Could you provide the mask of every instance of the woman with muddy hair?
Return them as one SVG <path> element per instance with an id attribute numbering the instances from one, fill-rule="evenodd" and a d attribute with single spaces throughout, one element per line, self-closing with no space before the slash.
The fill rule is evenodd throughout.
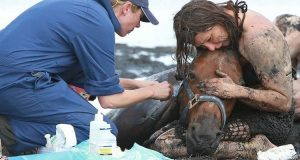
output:
<path id="1" fill-rule="evenodd" d="M 248 128 L 247 138 L 252 137 L 258 134 L 265 134 L 275 145 L 280 145 L 284 143 L 291 129 L 293 117 L 292 96 L 292 70 L 288 46 L 281 32 L 267 19 L 263 15 L 251 10 L 247 10 L 247 4 L 243 1 L 235 3 L 231 1 L 217 4 L 204 0 L 193 0 L 183 6 L 174 18 L 174 29 L 177 40 L 177 48 L 176 53 L 178 77 L 183 78 L 187 76 L 188 58 L 196 46 L 198 51 L 205 50 L 213 51 L 222 48 L 228 47 L 239 52 L 240 56 L 240 62 L 243 67 L 243 76 L 245 81 L 245 85 L 237 85 L 224 73 L 215 72 L 221 77 L 205 81 L 203 85 L 199 85 L 199 89 L 204 91 L 207 95 L 213 95 L 222 98 L 235 98 L 239 100 L 234 112 L 239 112 L 239 114 L 233 114 L 232 121 L 229 121 L 225 132 L 224 140 L 234 140 L 240 134 L 239 129 L 239 125 L 230 125 L 233 124 L 242 124 L 243 128 Z M 235 131 L 234 126 L 236 126 L 237 132 L 232 132 Z"/>

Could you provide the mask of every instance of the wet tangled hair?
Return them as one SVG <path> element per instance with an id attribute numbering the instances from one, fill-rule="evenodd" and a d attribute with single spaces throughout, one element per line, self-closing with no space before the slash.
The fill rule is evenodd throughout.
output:
<path id="1" fill-rule="evenodd" d="M 173 27 L 177 41 L 176 55 L 177 65 L 177 79 L 183 79 L 186 75 L 188 68 L 188 58 L 195 48 L 193 45 L 195 36 L 199 32 L 203 32 L 216 25 L 220 25 L 224 27 L 228 33 L 230 42 L 230 47 L 235 50 L 238 49 L 238 42 L 241 35 L 242 30 L 242 26 L 238 26 L 238 18 L 237 14 L 241 9 L 244 14 L 247 10 L 247 6 L 244 1 L 234 3 L 230 1 L 218 4 L 205 0 L 193 0 L 188 3 L 184 5 L 178 13 L 174 16 L 174 20 Z M 224 8 L 234 11 L 235 17 L 233 17 L 228 14 L 224 12 Z M 244 16 L 242 21 L 243 23 Z"/>
<path id="2" fill-rule="evenodd" d="M 295 15 L 285 14 L 281 15 L 280 15 L 275 18 L 275 24 L 283 34 L 285 36 L 287 36 L 289 32 L 297 30 L 300 32 L 300 17 Z"/>

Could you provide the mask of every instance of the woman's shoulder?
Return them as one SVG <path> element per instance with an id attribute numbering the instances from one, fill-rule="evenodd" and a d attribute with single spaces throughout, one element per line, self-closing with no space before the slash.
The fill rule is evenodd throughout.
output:
<path id="1" fill-rule="evenodd" d="M 265 26 L 261 26 L 257 29 L 249 30 L 242 34 L 242 37 L 240 41 L 239 48 L 242 55 L 249 61 L 257 61 L 257 60 L 262 58 L 263 59 L 269 60 L 278 58 L 278 60 L 284 60 L 282 59 L 283 57 L 285 61 L 290 61 L 290 58 L 288 46 L 283 36 L 279 30 L 273 25 L 269 25 Z"/>
<path id="2" fill-rule="evenodd" d="M 246 35 L 246 38 L 253 38 L 253 36 L 255 36 L 263 34 L 268 31 L 268 32 L 271 30 L 276 33 L 280 33 L 280 31 L 278 30 L 272 30 L 277 27 L 268 19 L 263 15 L 257 12 L 250 10 L 249 9 L 246 13 L 244 22 L 243 27 L 243 32 L 244 38 Z"/>
<path id="3" fill-rule="evenodd" d="M 269 20 L 259 13 L 251 10 L 247 13 L 243 27 L 244 28 L 240 42 L 240 49 L 241 47 L 245 50 L 252 50 L 256 48 L 256 49 L 267 48 L 270 50 L 279 51 L 283 50 L 283 48 L 287 47 L 286 42 L 282 34 L 276 26 Z"/>
<path id="4" fill-rule="evenodd" d="M 258 31 L 254 31 L 242 40 L 240 44 L 240 52 L 243 57 L 255 68 L 256 72 L 263 76 L 266 79 L 270 80 L 275 77 L 271 73 L 276 72 L 283 74 L 275 74 L 278 75 L 282 75 L 277 77 L 277 78 L 283 76 L 288 75 L 291 71 L 291 64 L 289 51 L 288 46 L 282 35 L 277 32 L 276 28 L 272 27 L 265 27 Z M 264 83 L 268 83 L 267 81 Z M 274 81 L 269 81 L 272 82 Z"/>

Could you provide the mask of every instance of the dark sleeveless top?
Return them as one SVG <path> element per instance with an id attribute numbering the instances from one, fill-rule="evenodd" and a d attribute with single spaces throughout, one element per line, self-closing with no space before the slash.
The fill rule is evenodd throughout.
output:
<path id="1" fill-rule="evenodd" d="M 294 107 L 291 107 L 290 111 L 286 113 L 276 112 L 269 112 L 256 109 L 242 102 L 238 101 L 237 102 L 230 118 L 229 117 L 229 121 L 233 121 L 239 119 L 245 122 L 249 125 L 250 130 L 250 134 L 253 136 L 257 134 L 263 134 L 267 136 L 271 142 L 277 145 L 281 145 L 285 143 L 292 130 L 294 114 Z M 251 64 L 247 62 L 242 58 L 241 60 L 243 64 L 242 68 L 244 81 L 244 86 L 251 87 L 257 85 L 261 85 L 261 81 L 259 80 L 257 75 Z"/>

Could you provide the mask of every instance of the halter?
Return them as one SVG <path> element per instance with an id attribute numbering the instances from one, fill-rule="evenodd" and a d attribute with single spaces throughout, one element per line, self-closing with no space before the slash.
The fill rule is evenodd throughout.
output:
<path id="1" fill-rule="evenodd" d="M 188 83 L 187 78 L 185 78 L 182 83 L 183 86 L 185 90 L 188 95 L 189 99 L 187 106 L 186 106 L 181 114 L 180 119 L 180 123 L 183 124 L 186 118 L 188 110 L 192 109 L 194 107 L 200 102 L 204 102 L 209 101 L 207 102 L 212 102 L 216 103 L 221 113 L 222 124 L 220 128 L 222 131 L 225 126 L 226 120 L 226 111 L 224 105 L 224 104 L 221 99 L 215 96 L 208 95 L 204 95 L 194 94 L 191 89 Z"/>

